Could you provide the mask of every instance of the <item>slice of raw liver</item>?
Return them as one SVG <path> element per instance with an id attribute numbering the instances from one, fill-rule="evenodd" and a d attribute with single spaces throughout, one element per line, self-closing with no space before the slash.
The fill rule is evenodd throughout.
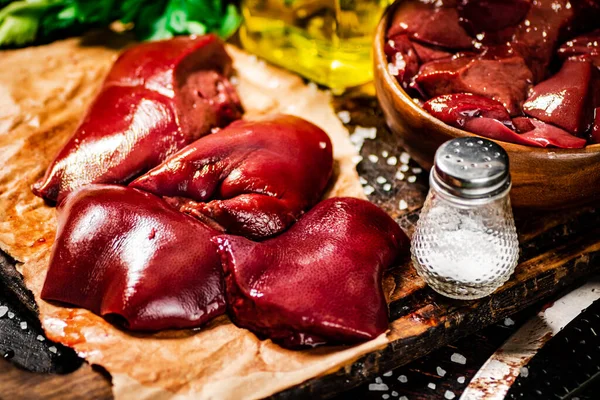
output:
<path id="1" fill-rule="evenodd" d="M 286 347 L 311 346 L 322 344 L 354 343 L 373 339 L 388 329 L 387 307 L 382 287 L 382 271 L 408 250 L 409 241 L 396 222 L 372 203 L 354 198 L 333 198 L 321 202 L 284 233 L 261 243 L 252 242 L 244 238 L 226 235 L 215 238 L 224 268 L 229 312 L 235 323 Z"/>
<path id="2" fill-rule="evenodd" d="M 582 55 L 587 55 L 592 61 L 596 67 L 600 68 L 600 29 L 578 37 L 564 43 L 558 50 L 558 54 L 561 58 L 566 59 L 573 56 Z"/>
<path id="3" fill-rule="evenodd" d="M 174 328 L 188 328 L 201 326 L 213 318 L 225 312 L 225 300 L 220 261 L 211 238 L 220 233 L 189 216 L 174 210 L 158 197 L 131 188 L 109 185 L 90 185 L 72 193 L 58 206 L 58 228 L 47 275 L 41 295 L 42 299 L 62 302 L 88 309 L 101 316 L 115 319 L 126 328 L 132 330 L 151 331 Z"/>
<path id="4" fill-rule="evenodd" d="M 469 36 L 459 21 L 459 16 L 455 7 L 456 3 L 447 1 L 430 2 L 412 1 L 404 1 L 397 8 L 392 20 L 388 33 L 388 37 L 392 37 L 400 34 L 407 34 L 413 39 L 426 44 L 433 45 L 456 50 L 465 50 L 473 48 L 473 38 Z"/>
<path id="5" fill-rule="evenodd" d="M 92 183 L 125 183 L 156 165 L 185 145 L 206 134 L 213 128 L 225 125 L 241 116 L 241 106 L 237 95 L 227 78 L 232 72 L 231 61 L 222 44 L 216 37 L 210 35 L 196 38 L 181 37 L 169 40 L 140 44 L 125 51 L 115 62 L 100 91 L 74 134 L 65 145 L 48 168 L 44 177 L 33 185 L 33 193 L 51 202 L 59 202 L 70 192 L 81 186 Z"/>
<path id="6" fill-rule="evenodd" d="M 530 116 L 562 128 L 573 134 L 581 135 L 588 130 L 592 122 L 594 109 L 592 83 L 593 73 L 595 68 L 590 60 L 584 57 L 572 57 L 565 61 L 559 72 L 546 80 L 539 83 L 532 90 L 531 95 L 523 105 L 524 112 Z"/>
<path id="7" fill-rule="evenodd" d="M 217 132 L 200 139 L 170 157 L 163 163 L 132 182 L 130 186 L 169 198 L 169 202 L 181 210 L 201 218 L 208 218 L 216 221 L 229 232 L 259 239 L 274 235 L 284 230 L 305 211 L 321 199 L 332 173 L 333 159 L 331 142 L 327 134 L 317 126 L 301 118 L 289 115 L 275 115 L 251 121 L 237 121 Z"/>
<path id="8" fill-rule="evenodd" d="M 471 34 L 478 34 L 484 32 L 494 32 L 515 26 L 521 22 L 531 7 L 531 0 L 460 0 L 458 3 L 458 12 L 461 19 Z"/>
<path id="9" fill-rule="evenodd" d="M 527 92 L 531 85 L 532 75 L 523 58 L 507 49 L 499 50 L 492 48 L 480 55 L 458 55 L 448 59 L 432 61 L 421 66 L 420 70 L 415 79 L 416 86 L 429 98 L 447 94 L 469 92 L 496 100 L 503 104 L 511 115 L 519 115 L 521 105 L 527 96 Z"/>

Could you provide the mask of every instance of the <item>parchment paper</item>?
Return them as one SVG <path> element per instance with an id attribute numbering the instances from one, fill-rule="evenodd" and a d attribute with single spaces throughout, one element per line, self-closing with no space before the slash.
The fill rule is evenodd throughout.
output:
<path id="1" fill-rule="evenodd" d="M 306 351 L 288 351 L 266 340 L 261 341 L 248 331 L 236 327 L 222 316 L 200 330 L 172 331 L 151 335 L 131 334 L 118 329 L 87 310 L 62 307 L 45 302 L 38 297 L 45 278 L 56 225 L 55 210 L 32 195 L 29 187 L 43 172 L 55 154 L 72 133 L 120 49 L 131 42 L 108 34 L 95 34 L 82 39 L 71 39 L 44 46 L 0 52 L 0 248 L 20 262 L 19 269 L 39 306 L 41 322 L 49 338 L 72 347 L 89 362 L 103 366 L 113 377 L 115 398 L 233 399 L 262 398 L 316 376 L 334 371 L 367 353 L 385 346 L 389 339 L 384 335 L 356 347 L 327 347 Z M 282 112 L 301 116 L 321 126 L 332 138 L 337 172 L 336 179 L 328 195 L 364 196 L 352 160 L 356 153 L 348 138 L 348 133 L 336 116 L 330 104 L 330 95 L 311 85 L 306 85 L 295 75 L 267 65 L 242 51 L 229 47 L 237 72 L 237 85 L 248 117 L 267 113 Z"/>

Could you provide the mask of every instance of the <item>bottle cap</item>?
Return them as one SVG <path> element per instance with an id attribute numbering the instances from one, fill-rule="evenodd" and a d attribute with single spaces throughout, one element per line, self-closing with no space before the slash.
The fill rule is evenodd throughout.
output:
<path id="1" fill-rule="evenodd" d="M 461 198 L 478 199 L 493 197 L 509 190 L 511 184 L 508 155 L 502 147 L 488 139 L 473 137 L 462 137 L 445 142 L 436 152 L 431 178 L 432 183 L 450 194 Z"/>

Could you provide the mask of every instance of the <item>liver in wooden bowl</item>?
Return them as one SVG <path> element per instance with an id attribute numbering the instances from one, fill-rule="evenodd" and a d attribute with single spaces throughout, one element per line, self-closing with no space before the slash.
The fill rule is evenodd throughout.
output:
<path id="1" fill-rule="evenodd" d="M 534 85 L 553 77 L 555 72 L 560 74 L 561 60 L 577 54 L 579 50 L 585 50 L 596 62 L 600 57 L 600 49 L 587 49 L 575 39 L 558 49 L 558 45 L 578 36 L 584 41 L 589 32 L 574 32 L 564 27 L 556 28 L 555 46 L 536 46 L 537 51 L 523 55 L 527 65 L 523 68 L 515 68 L 510 71 L 516 82 L 520 74 L 529 74 L 531 80 L 528 87 L 514 89 L 524 91 L 522 96 L 512 97 L 501 91 L 498 96 L 486 93 L 485 85 L 471 86 L 476 95 L 490 97 L 487 112 L 492 115 L 492 127 L 485 118 L 473 118 L 468 128 L 471 132 L 451 126 L 428 113 L 422 106 L 425 99 L 460 96 L 461 89 L 447 88 L 435 89 L 424 99 L 409 85 L 421 66 L 418 57 L 431 59 L 451 57 L 454 61 L 464 55 L 455 56 L 458 51 L 479 57 L 485 50 L 476 48 L 483 42 L 497 40 L 503 44 L 493 47 L 521 55 L 525 50 L 515 50 L 514 34 L 518 21 L 505 21 L 500 18 L 485 22 L 486 26 L 495 24 L 498 29 L 493 35 L 468 37 L 463 33 L 471 29 L 456 17 L 456 4 L 466 5 L 473 2 L 468 0 L 436 2 L 442 5 L 435 13 L 419 20 L 426 29 L 428 38 L 404 35 L 412 41 L 404 43 L 395 42 L 396 47 L 409 46 L 413 52 L 402 60 L 404 71 L 390 71 L 388 33 L 397 10 L 401 7 L 412 12 L 434 7 L 432 2 L 423 2 L 416 0 L 397 0 L 385 13 L 377 29 L 374 42 L 374 67 L 377 95 L 389 126 L 416 161 L 427 168 L 431 167 L 435 151 L 445 141 L 456 137 L 478 136 L 471 131 L 479 130 L 494 135 L 494 127 L 512 136 L 491 136 L 509 153 L 513 180 L 511 198 L 514 206 L 524 208 L 557 209 L 583 204 L 600 198 L 600 144 L 595 144 L 593 137 L 588 138 L 587 147 L 583 138 L 594 128 L 571 135 L 553 125 L 523 115 L 523 103 L 534 93 Z M 498 138 L 526 143 L 533 135 L 524 134 L 518 127 L 520 123 L 560 131 L 560 136 L 549 137 L 562 147 L 583 147 L 579 148 L 536 147 L 498 140 Z M 586 0 L 570 0 L 570 8 L 576 10 L 569 21 L 576 21 L 578 27 L 600 25 L 593 17 L 600 14 L 600 5 Z M 528 0 L 515 1 L 513 6 L 522 6 L 521 23 L 526 19 L 534 21 L 536 15 L 566 6 L 568 0 L 540 0 L 530 4 Z M 506 129 L 493 103 L 504 105 L 507 125 L 514 121 L 513 130 Z M 545 26 L 535 38 L 547 42 L 552 29 Z M 435 44 L 435 36 L 452 43 L 453 50 Z M 543 18 L 544 23 L 551 23 L 557 12 L 552 11 Z M 491 0 L 477 3 L 495 7 L 503 2 Z M 590 93 L 589 96 L 600 100 L 600 93 Z M 531 14 L 532 7 L 546 8 Z M 499 89 L 503 90 L 515 82 L 508 82 Z M 493 72 L 486 76 L 497 76 L 502 72 Z M 449 19 L 455 19 L 451 24 L 444 23 Z M 486 115 L 477 110 L 477 117 Z M 600 73 L 593 67 L 592 74 Z M 470 102 L 469 98 L 459 100 Z M 506 29 L 506 24 L 514 24 Z M 466 129 L 465 125 L 455 124 Z M 543 69 L 538 65 L 546 65 Z"/>

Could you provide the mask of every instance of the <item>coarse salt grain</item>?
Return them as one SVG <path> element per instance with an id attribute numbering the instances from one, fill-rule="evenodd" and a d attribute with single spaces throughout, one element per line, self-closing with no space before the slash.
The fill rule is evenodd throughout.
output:
<path id="1" fill-rule="evenodd" d="M 45 341 L 45 338 L 41 335 L 37 335 L 36 339 L 41 342 Z"/>
<path id="2" fill-rule="evenodd" d="M 408 164 L 411 158 L 409 154 L 406 152 L 402 152 L 400 156 L 400 162 L 403 164 Z"/>
<path id="3" fill-rule="evenodd" d="M 526 367 L 521 367 L 520 370 L 520 376 L 527 378 L 529 374 L 528 368 Z"/>
<path id="4" fill-rule="evenodd" d="M 466 357 L 458 353 L 453 353 L 451 357 L 451 361 L 455 363 L 462 364 L 466 364 Z"/>
<path id="5" fill-rule="evenodd" d="M 383 184 L 387 182 L 387 179 L 386 178 L 382 176 L 378 176 L 376 179 L 376 182 L 379 184 Z"/>
<path id="6" fill-rule="evenodd" d="M 402 396 L 398 399 L 401 400 L 407 400 L 409 399 L 405 396 Z"/>
<path id="7" fill-rule="evenodd" d="M 398 160 L 397 157 L 393 156 L 390 156 L 386 161 L 387 164 L 390 165 L 397 165 Z"/>
<path id="8" fill-rule="evenodd" d="M 386 191 L 386 192 L 391 190 L 392 186 L 390 183 L 385 183 L 383 186 L 383 190 Z"/>
<path id="9" fill-rule="evenodd" d="M 51 352 L 55 354 L 57 354 L 57 348 L 55 346 L 51 346 L 47 349 Z"/>
<path id="10" fill-rule="evenodd" d="M 444 369 L 438 366 L 436 369 L 437 374 L 441 377 L 445 376 L 446 372 Z"/>
<path id="11" fill-rule="evenodd" d="M 386 384 L 380 383 L 377 383 L 373 384 L 369 384 L 369 391 L 385 391 L 389 390 L 389 388 Z"/>
<path id="12" fill-rule="evenodd" d="M 399 203 L 399 208 L 400 210 L 404 210 L 408 208 L 408 205 L 406 201 L 404 200 L 400 200 Z"/>
<path id="13" fill-rule="evenodd" d="M 360 163 L 363 159 L 363 157 L 359 155 L 355 155 L 353 156 L 352 157 L 352 161 L 355 165 L 356 164 Z"/>
<path id="14" fill-rule="evenodd" d="M 392 391 L 391 395 L 394 397 L 398 397 L 399 393 L 398 395 L 398 392 L 394 391 Z"/>
<path id="15" fill-rule="evenodd" d="M 386 377 L 392 376 L 392 371 L 389 371 L 385 373 L 382 375 Z"/>
<path id="16" fill-rule="evenodd" d="M 410 169 L 408 165 L 404 164 L 398 169 L 403 172 L 407 172 Z"/>
<path id="17" fill-rule="evenodd" d="M 368 156 L 369 161 L 373 163 L 377 163 L 379 159 L 380 158 L 376 155 L 372 154 Z"/>
<path id="18" fill-rule="evenodd" d="M 434 383 L 429 383 L 428 386 L 428 388 L 433 389 L 437 388 L 436 387 L 436 384 Z"/>
<path id="19" fill-rule="evenodd" d="M 399 171 L 395 174 L 395 178 L 399 180 L 403 180 L 405 178 L 405 174 L 402 172 Z"/>
<path id="20" fill-rule="evenodd" d="M 359 176 L 359 181 L 362 185 L 366 185 L 368 182 L 365 178 L 361 176 L 360 178 Z"/>
<path id="21" fill-rule="evenodd" d="M 417 178 L 416 176 L 412 175 L 413 176 L 409 176 L 407 179 L 407 180 L 409 183 L 413 183 L 416 182 Z"/>
<path id="22" fill-rule="evenodd" d="M 384 149 L 381 153 L 382 157 L 387 158 L 389 156 L 389 152 L 385 150 Z"/>
<path id="23" fill-rule="evenodd" d="M 455 398 L 455 394 L 451 391 L 447 390 L 444 395 L 445 398 L 449 400 L 453 399 Z"/>
<path id="24" fill-rule="evenodd" d="M 507 326 L 511 326 L 515 324 L 515 321 L 508 317 L 504 319 L 504 325 Z"/>
<path id="25" fill-rule="evenodd" d="M 0 306 L 0 317 L 2 317 L 7 314 L 8 310 L 8 307 L 4 306 Z"/>
<path id="26" fill-rule="evenodd" d="M 337 113 L 338 118 L 345 124 L 348 124 L 351 120 L 351 115 L 349 111 L 344 110 Z"/>
<path id="27" fill-rule="evenodd" d="M 401 375 L 398 377 L 398 381 L 400 381 L 402 383 L 406 383 L 408 381 L 406 376 L 405 375 Z"/>
<path id="28" fill-rule="evenodd" d="M 364 186 L 363 190 L 366 195 L 368 195 L 372 194 L 375 190 L 371 185 L 368 185 Z"/>
<path id="29" fill-rule="evenodd" d="M 465 381 L 465 377 L 463 376 L 461 376 L 457 378 L 457 382 L 461 384 L 463 384 Z"/>
<path id="30" fill-rule="evenodd" d="M 414 168 L 412 168 L 412 172 L 415 174 L 420 174 L 422 172 L 422 168 L 416 167 Z"/>
<path id="31" fill-rule="evenodd" d="M 26 330 L 27 328 L 27 322 L 23 321 L 21 322 L 20 323 L 20 327 L 22 330 Z"/>
<path id="32" fill-rule="evenodd" d="M 15 315 L 14 313 L 9 311 L 7 314 L 9 319 L 13 319 Z"/>

